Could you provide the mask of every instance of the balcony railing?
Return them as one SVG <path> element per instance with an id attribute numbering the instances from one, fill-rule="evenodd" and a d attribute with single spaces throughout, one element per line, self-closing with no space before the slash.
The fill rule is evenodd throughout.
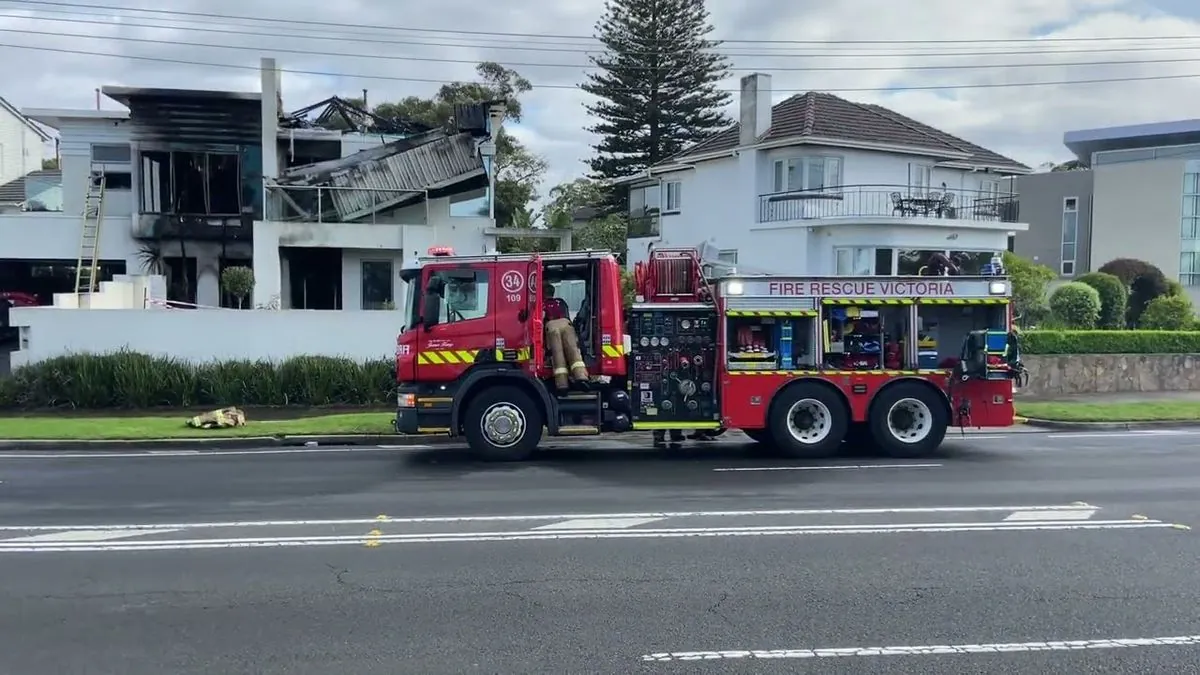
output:
<path id="1" fill-rule="evenodd" d="M 627 237 L 632 238 L 655 237 L 660 236 L 661 232 L 660 223 L 660 216 L 656 214 L 631 217 L 628 224 Z"/>
<path id="2" fill-rule="evenodd" d="M 983 221 L 1018 222 L 1018 203 L 1016 194 L 939 188 L 925 189 L 887 185 L 847 185 L 837 187 L 768 194 L 759 196 L 758 222 L 779 222 L 783 221 L 857 217 L 938 218 Z"/>
<path id="3" fill-rule="evenodd" d="M 420 203 L 426 192 L 422 190 L 387 189 L 346 187 L 268 185 L 266 189 L 267 198 L 266 219 L 274 221 L 325 223 L 401 223 L 414 224 L 412 218 L 404 219 L 396 216 L 393 212 L 397 209 Z M 423 211 L 418 222 L 425 222 L 425 215 Z M 486 207 L 481 216 L 487 217 Z"/>

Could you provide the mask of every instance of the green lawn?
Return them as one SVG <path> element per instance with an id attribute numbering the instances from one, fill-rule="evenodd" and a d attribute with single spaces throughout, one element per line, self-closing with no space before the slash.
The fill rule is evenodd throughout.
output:
<path id="1" fill-rule="evenodd" d="M 229 429 L 201 430 L 188 427 L 184 416 L 174 417 L 153 416 L 141 417 L 86 417 L 42 415 L 0 417 L 0 439 L 23 440 L 48 439 L 77 440 L 138 440 L 168 438 L 206 438 L 229 437 L 364 434 L 394 434 L 391 423 L 395 413 L 374 412 L 370 413 L 336 414 L 285 420 L 248 421 L 246 426 Z"/>
<path id="2" fill-rule="evenodd" d="M 1153 402 L 1099 403 L 1073 402 L 1019 402 L 1016 407 L 1018 415 L 1030 418 L 1059 421 L 1084 422 L 1187 421 L 1200 420 L 1200 403 L 1192 401 L 1157 401 Z"/>

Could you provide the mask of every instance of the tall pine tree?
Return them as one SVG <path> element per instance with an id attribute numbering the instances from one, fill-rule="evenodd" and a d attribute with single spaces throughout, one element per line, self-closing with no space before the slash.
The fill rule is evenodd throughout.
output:
<path id="1" fill-rule="evenodd" d="M 604 179 L 630 175 L 675 155 L 688 144 L 702 139 L 732 123 L 722 110 L 731 100 L 731 94 L 718 88 L 719 82 L 729 76 L 729 60 L 715 50 L 721 43 L 707 38 L 713 29 L 703 0 L 607 0 L 604 14 L 596 26 L 596 37 L 606 47 L 606 53 L 590 58 L 600 70 L 589 74 L 581 89 L 601 99 L 586 108 L 599 121 L 588 129 L 601 137 L 590 164 L 594 178 Z"/>

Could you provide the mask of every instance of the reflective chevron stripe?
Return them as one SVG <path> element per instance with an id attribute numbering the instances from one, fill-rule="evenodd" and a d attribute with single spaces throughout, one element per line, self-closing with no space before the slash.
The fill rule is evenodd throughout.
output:
<path id="1" fill-rule="evenodd" d="M 621 358 L 624 354 L 624 350 L 623 345 L 619 344 L 615 345 L 607 344 L 602 346 L 603 355 L 606 357 L 615 358 Z"/>
<path id="2" fill-rule="evenodd" d="M 992 304 L 1007 304 L 1010 299 L 1001 297 L 993 297 L 991 298 L 956 298 L 952 299 L 940 298 L 921 298 L 917 300 L 918 304 L 933 305 L 969 305 Z"/>
<path id="3" fill-rule="evenodd" d="M 817 310 L 729 310 L 725 314 L 730 317 L 811 317 L 819 315 Z"/>
<path id="4" fill-rule="evenodd" d="M 423 365 L 444 365 L 467 364 L 474 363 L 476 356 L 475 352 L 464 350 L 430 350 L 417 353 L 417 363 Z"/>

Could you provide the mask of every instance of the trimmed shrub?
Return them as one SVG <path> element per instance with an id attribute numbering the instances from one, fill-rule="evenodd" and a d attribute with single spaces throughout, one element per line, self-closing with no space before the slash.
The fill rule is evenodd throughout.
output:
<path id="1" fill-rule="evenodd" d="M 1116 354 L 1174 354 L 1187 353 L 1200 354 L 1200 331 L 1118 330 L 1034 330 L 1022 333 L 1020 337 L 1022 350 L 1025 354 L 1040 355 Z"/>
<path id="2" fill-rule="evenodd" d="M 1053 320 L 1065 328 L 1078 329 L 1094 328 L 1100 316 L 1101 300 L 1097 290 L 1086 284 L 1078 282 L 1069 282 L 1055 289 L 1049 299 L 1049 305 Z"/>
<path id="3" fill-rule="evenodd" d="M 1079 277 L 1077 281 L 1095 289 L 1099 295 L 1101 308 L 1097 326 L 1104 329 L 1117 329 L 1124 328 L 1129 290 L 1115 275 L 1099 272 L 1093 272 Z"/>
<path id="4" fill-rule="evenodd" d="M 1099 268 L 1098 272 L 1114 275 L 1126 286 L 1130 286 L 1137 277 L 1147 274 L 1163 276 L 1161 270 L 1152 264 L 1141 260 L 1129 258 L 1117 258 L 1106 263 Z"/>
<path id="5" fill-rule="evenodd" d="M 53 358 L 17 369 L 9 380 L 0 380 L 0 408 L 143 409 L 161 407 L 274 406 L 355 406 L 384 405 L 391 401 L 395 388 L 394 362 L 388 358 L 360 363 L 340 357 L 302 356 L 278 362 L 240 360 L 195 364 L 171 358 L 124 351 L 107 354 L 75 354 Z"/>
<path id="6" fill-rule="evenodd" d="M 1156 298 L 1147 305 L 1140 318 L 1140 326 L 1145 329 L 1160 330 L 1186 330 L 1192 325 L 1195 317 L 1192 303 L 1186 295 L 1165 295 Z"/>
<path id="7" fill-rule="evenodd" d="M 1142 314 L 1152 301 L 1169 294 L 1170 288 L 1168 281 L 1162 273 L 1156 270 L 1140 275 L 1135 278 L 1130 287 L 1129 305 L 1127 311 L 1127 321 L 1130 328 L 1142 327 L 1140 323 Z"/>

